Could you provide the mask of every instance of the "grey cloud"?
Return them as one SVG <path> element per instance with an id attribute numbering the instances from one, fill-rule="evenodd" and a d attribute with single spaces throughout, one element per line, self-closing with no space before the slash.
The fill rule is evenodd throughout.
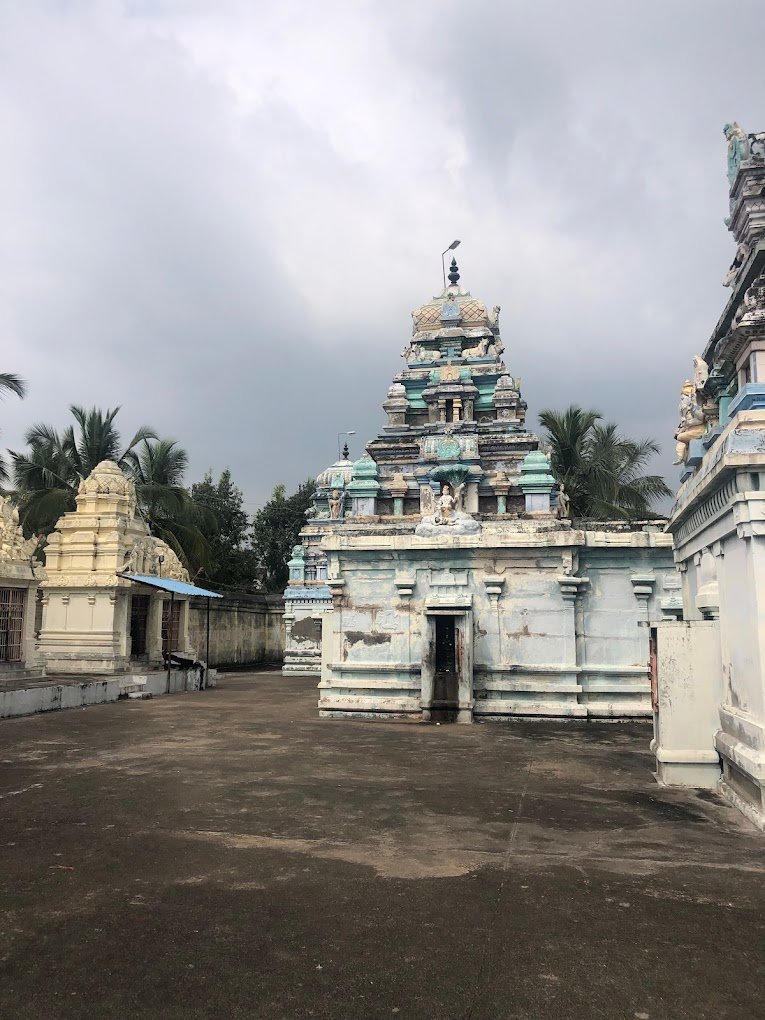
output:
<path id="1" fill-rule="evenodd" d="M 765 127 L 759 48 L 765 16 L 759 3 L 739 4 L 735 20 L 750 26 L 732 45 L 731 15 L 721 4 L 473 3 L 469 10 L 436 4 L 325 4 L 319 70 L 305 62 L 316 31 L 285 4 L 157 2 L 17 6 L 0 13 L 0 128 L 8 143 L 0 175 L 4 228 L 0 254 L 5 293 L 0 303 L 6 365 L 29 378 L 30 399 L 0 406 L 4 442 L 13 448 L 32 420 L 64 421 L 68 403 L 123 404 L 124 431 L 145 420 L 181 440 L 191 453 L 191 477 L 229 465 L 253 509 L 279 480 L 293 486 L 334 459 L 337 431 L 355 429 L 354 454 L 382 425 L 380 407 L 410 327 L 409 310 L 439 289 L 439 251 L 457 235 L 464 283 L 490 304 L 500 303 L 511 371 L 520 375 L 531 412 L 576 401 L 598 407 L 635 435 L 655 435 L 665 446 L 659 465 L 670 478 L 677 394 L 694 352 L 701 349 L 728 296 L 719 284 L 733 251 L 721 219 L 727 211 L 723 122 L 734 117 L 751 130 Z M 237 92 L 236 81 L 266 60 L 270 70 L 251 95 Z M 367 45 L 370 59 L 348 70 L 349 53 Z M 287 34 L 270 23 L 276 9 L 291 20 Z M 420 96 L 390 114 L 390 96 Z M 242 35 L 253 43 L 244 60 L 234 44 Z"/>

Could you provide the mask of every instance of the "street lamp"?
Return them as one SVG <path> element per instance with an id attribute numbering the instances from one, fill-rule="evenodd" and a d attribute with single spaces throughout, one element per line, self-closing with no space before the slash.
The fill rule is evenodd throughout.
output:
<path id="1" fill-rule="evenodd" d="M 337 435 L 338 460 L 342 460 L 342 456 L 340 444 L 340 440 L 341 436 L 351 436 L 356 434 L 356 430 L 352 430 L 345 432 L 339 432 Z"/>
<path id="2" fill-rule="evenodd" d="M 443 276 L 444 290 L 446 290 L 446 279 L 445 270 L 444 257 L 446 253 L 455 249 L 461 244 L 460 240 L 454 240 L 442 254 L 442 268 Z"/>

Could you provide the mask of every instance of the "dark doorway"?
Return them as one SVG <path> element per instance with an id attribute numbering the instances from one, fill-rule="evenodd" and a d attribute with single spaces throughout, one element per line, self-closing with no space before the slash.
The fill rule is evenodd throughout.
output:
<path id="1" fill-rule="evenodd" d="M 131 647 L 131 657 L 138 658 L 145 656 L 147 651 L 146 642 L 149 601 L 149 596 L 133 594 L 131 598 L 131 614 L 130 625 Z"/>
<path id="2" fill-rule="evenodd" d="M 180 621 L 181 603 L 174 600 L 163 600 L 162 625 L 162 650 L 164 654 L 182 650 L 178 648 L 180 628 Z"/>
<path id="3" fill-rule="evenodd" d="M 440 616 L 435 616 L 435 666 L 431 720 L 441 722 L 456 722 L 459 704 L 456 631 L 456 618 L 452 616 Z"/>

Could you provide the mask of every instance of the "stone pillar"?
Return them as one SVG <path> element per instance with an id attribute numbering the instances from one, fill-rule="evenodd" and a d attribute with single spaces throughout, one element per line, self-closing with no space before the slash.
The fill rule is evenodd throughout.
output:
<path id="1" fill-rule="evenodd" d="M 196 650 L 190 646 L 189 633 L 189 621 L 190 599 L 182 599 L 180 602 L 179 627 L 179 635 L 178 637 L 179 651 L 186 651 L 194 658 L 196 654 Z"/>
<path id="2" fill-rule="evenodd" d="M 529 453 L 524 459 L 521 469 L 520 487 L 524 494 L 526 503 L 526 513 L 540 515 L 547 515 L 551 514 L 550 496 L 556 482 L 550 471 L 550 465 L 548 459 L 541 451 L 537 450 Z"/>
<path id="3" fill-rule="evenodd" d="M 471 609 L 456 617 L 456 633 L 458 649 L 459 697 L 457 723 L 473 723 L 473 615 Z"/>
<path id="4" fill-rule="evenodd" d="M 566 706 L 566 715 L 587 717 L 587 706 L 579 704 L 579 696 L 582 691 L 579 671 L 580 659 L 584 655 L 583 638 L 583 615 L 578 606 L 581 595 L 589 584 L 589 578 L 563 575 L 557 578 L 564 604 L 568 610 L 561 647 L 561 665 L 563 669 L 560 679 L 576 686 L 577 694 L 572 696 L 572 704 Z M 564 670 L 569 670 L 568 675 Z"/>
<path id="5" fill-rule="evenodd" d="M 150 597 L 147 618 L 146 646 L 147 658 L 150 663 L 162 663 L 162 619 L 164 594 L 159 592 L 153 592 Z"/>
<path id="6" fill-rule="evenodd" d="M 505 514 L 507 511 L 507 498 L 509 490 L 509 480 L 504 472 L 499 471 L 494 473 L 490 479 L 490 483 L 497 500 L 497 514 Z"/>
<path id="7" fill-rule="evenodd" d="M 334 676 L 334 666 L 342 662 L 342 615 L 345 585 L 345 581 L 336 576 L 327 580 L 332 600 L 332 607 L 325 610 L 321 616 L 321 679 L 319 685 L 319 713 L 321 717 L 326 714 L 323 704 L 323 691 L 332 687 Z M 333 569 L 337 566 L 335 562 Z"/>
<path id="8" fill-rule="evenodd" d="M 478 492 L 479 486 L 479 480 L 476 478 L 470 478 L 466 483 L 464 504 L 465 510 L 468 514 L 474 514 L 478 512 L 479 506 L 479 496 Z"/>
<path id="9" fill-rule="evenodd" d="M 638 621 L 639 626 L 646 627 L 649 625 L 649 619 L 648 604 L 652 596 L 656 578 L 653 574 L 632 575 L 630 579 L 633 587 L 633 591 L 639 606 Z"/>
<path id="10" fill-rule="evenodd" d="M 305 548 L 301 545 L 297 545 L 293 547 L 291 559 L 288 561 L 289 583 L 295 582 L 301 584 L 305 582 Z"/>
<path id="11" fill-rule="evenodd" d="M 370 455 L 366 453 L 354 463 L 352 476 L 346 490 L 351 500 L 351 515 L 356 516 L 374 516 L 377 511 L 377 498 L 380 487 L 378 480 L 378 468 L 376 463 Z"/>
<path id="12" fill-rule="evenodd" d="M 712 743 L 712 735 L 718 728 L 719 685 L 722 671 L 718 622 L 714 621 L 661 622 L 657 627 L 657 668 L 658 678 L 657 704 L 654 719 L 654 738 L 650 746 L 657 758 L 657 780 L 664 785 L 678 785 L 715 789 L 721 773 L 719 756 Z"/>
<path id="13" fill-rule="evenodd" d="M 433 515 L 435 507 L 435 498 L 432 486 L 426 482 L 421 482 L 419 486 L 420 498 L 420 512 L 422 516 Z"/>
<path id="14" fill-rule="evenodd" d="M 390 489 L 394 502 L 394 516 L 400 517 L 404 515 L 404 500 L 408 487 L 406 481 L 401 473 L 397 473 L 392 478 Z"/>

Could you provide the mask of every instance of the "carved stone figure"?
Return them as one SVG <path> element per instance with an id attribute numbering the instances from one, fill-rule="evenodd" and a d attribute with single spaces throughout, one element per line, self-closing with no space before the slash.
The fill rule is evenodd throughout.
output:
<path id="1" fill-rule="evenodd" d="M 676 445 L 676 464 L 682 463 L 686 460 L 689 444 L 692 440 L 700 437 L 704 431 L 704 417 L 701 405 L 697 397 L 695 385 L 690 380 L 686 380 L 682 388 L 679 408 L 680 414 L 680 423 L 675 433 Z"/>
<path id="2" fill-rule="evenodd" d="M 709 370 L 706 362 L 701 355 L 695 355 L 693 359 L 694 369 L 694 382 L 695 388 L 698 392 L 703 389 L 707 381 L 709 374 Z"/>
<path id="3" fill-rule="evenodd" d="M 765 132 L 760 132 L 749 135 L 750 158 L 759 159 L 765 159 Z"/>
<path id="4" fill-rule="evenodd" d="M 736 121 L 724 125 L 724 133 L 728 143 L 727 158 L 729 183 L 732 185 L 737 173 L 740 163 L 749 157 L 750 149 L 748 136 Z"/>
<path id="5" fill-rule="evenodd" d="M 0 495 L 0 561 L 5 562 L 14 560 L 27 561 L 35 554 L 41 540 L 36 537 L 25 540 L 19 522 L 18 510 L 4 497 Z"/>
<path id="6" fill-rule="evenodd" d="M 748 245 L 742 243 L 738 247 L 732 263 L 723 281 L 723 287 L 731 287 L 737 277 L 743 263 L 746 259 L 749 249 Z"/>
<path id="7" fill-rule="evenodd" d="M 454 509 L 455 505 L 455 501 L 447 485 L 443 485 L 441 495 L 438 500 L 435 516 L 435 523 L 439 525 L 448 525 L 456 521 L 456 515 Z"/>
<path id="8" fill-rule="evenodd" d="M 402 351 L 401 355 L 405 360 L 409 364 L 413 362 L 431 362 L 440 359 L 440 349 L 431 350 L 417 343 L 413 343 Z"/>
<path id="9" fill-rule="evenodd" d="M 753 282 L 747 290 L 743 302 L 734 319 L 734 327 L 756 327 L 762 328 L 765 323 L 765 272 Z"/>
<path id="10" fill-rule="evenodd" d="M 332 490 L 328 500 L 330 515 L 330 519 L 337 520 L 341 518 L 342 514 L 342 492 L 337 489 Z"/>
<path id="11" fill-rule="evenodd" d="M 489 345 L 489 338 L 484 338 L 476 345 L 462 350 L 462 358 L 479 358 L 487 356 L 487 349 Z"/>
<path id="12" fill-rule="evenodd" d="M 570 500 L 566 492 L 563 484 L 560 484 L 558 496 L 557 516 L 561 519 L 570 519 Z"/>

